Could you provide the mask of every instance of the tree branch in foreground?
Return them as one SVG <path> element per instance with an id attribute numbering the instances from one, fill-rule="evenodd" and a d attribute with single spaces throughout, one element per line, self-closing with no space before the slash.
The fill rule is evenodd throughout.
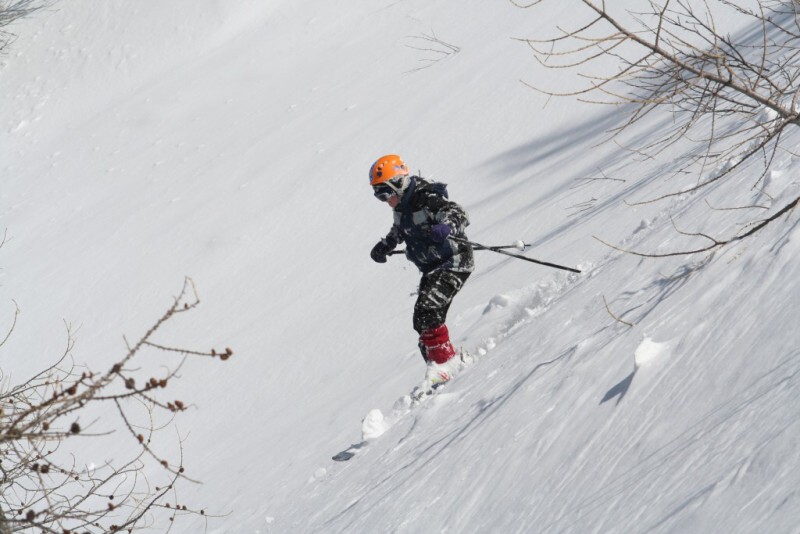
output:
<path id="1" fill-rule="evenodd" d="M 130 532 L 159 525 L 167 531 L 178 517 L 185 514 L 207 515 L 205 510 L 179 503 L 177 491 L 181 483 L 189 481 L 183 461 L 183 439 L 164 443 L 164 432 L 173 427 L 174 418 L 187 409 L 185 402 L 169 395 L 169 386 L 188 357 L 206 357 L 227 360 L 233 353 L 232 349 L 201 351 L 166 347 L 152 340 L 165 324 L 194 309 L 200 302 L 193 282 L 188 277 L 172 304 L 144 335 L 104 372 L 95 372 L 78 367 L 70 358 L 74 339 L 69 327 L 66 348 L 56 363 L 18 386 L 0 388 L 0 530 L 21 531 L 34 530 L 47 533 L 108 532 Z M 117 458 L 97 467 L 80 456 L 80 440 L 105 440 Z M 180 355 L 171 366 L 159 361 L 159 372 L 146 371 L 154 366 L 145 360 L 147 352 Z M 13 324 L 5 340 L 13 331 Z"/>

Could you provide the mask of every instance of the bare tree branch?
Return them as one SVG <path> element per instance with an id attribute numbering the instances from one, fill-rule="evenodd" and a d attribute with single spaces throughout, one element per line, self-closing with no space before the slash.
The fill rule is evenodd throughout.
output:
<path id="1" fill-rule="evenodd" d="M 605 296 L 603 294 L 602 298 L 607 312 L 614 320 L 623 324 L 627 326 L 631 327 L 635 326 L 633 324 L 628 322 L 621 319 L 617 316 L 611 311 Z"/>
<path id="2" fill-rule="evenodd" d="M 7 30 L 7 27 L 11 25 L 18 20 L 34 13 L 53 4 L 55 0 L 2 0 L 0 3 L 0 52 L 1 54 L 14 39 L 14 34 Z"/>
<path id="3" fill-rule="evenodd" d="M 35 529 L 42 532 L 130 532 L 150 527 L 160 519 L 170 527 L 181 514 L 206 515 L 204 510 L 166 501 L 168 496 L 175 496 L 180 482 L 194 482 L 187 475 L 183 460 L 183 440 L 179 438 L 177 459 L 164 453 L 159 437 L 188 406 L 185 402 L 169 396 L 169 385 L 187 357 L 231 358 L 232 349 L 202 351 L 168 347 L 151 341 L 167 322 L 197 307 L 200 302 L 193 281 L 187 277 L 180 292 L 166 311 L 107 371 L 98 373 L 77 368 L 70 355 L 75 340 L 69 327 L 66 350 L 56 363 L 24 383 L 0 391 L 0 510 L 5 510 L 5 517 L 0 517 L 0 527 L 13 531 Z M 101 466 L 87 467 L 69 451 L 78 439 L 106 439 L 122 431 L 113 450 L 134 450 L 133 455 L 120 457 Z M 159 376 L 149 375 L 144 353 L 182 354 L 180 359 Z M 147 478 L 159 470 L 167 477 L 156 486 Z M 98 411 L 93 408 L 108 403 L 114 408 Z M 120 445 L 119 439 L 127 440 L 128 446 Z M 92 429 L 103 426 L 101 433 Z M 109 418 L 116 414 L 116 424 Z"/>
<path id="4" fill-rule="evenodd" d="M 574 69 L 586 85 L 567 92 L 555 92 L 527 84 L 545 95 L 578 97 L 581 101 L 625 106 L 628 112 L 627 120 L 609 132 L 611 140 L 632 129 L 655 110 L 664 110 L 672 116 L 671 126 L 650 135 L 649 140 L 627 149 L 648 158 L 658 158 L 669 148 L 679 147 L 685 154 L 679 161 L 669 162 L 676 174 L 696 174 L 696 182 L 650 198 L 626 203 L 635 206 L 693 194 L 727 182 L 754 161 L 761 160 L 761 172 L 753 179 L 752 188 L 759 189 L 775 159 L 787 130 L 800 124 L 800 24 L 797 1 L 755 0 L 746 4 L 733 0 L 664 0 L 647 2 L 641 11 L 611 11 L 613 4 L 602 0 L 571 0 L 585 12 L 587 22 L 577 22 L 574 29 L 557 28 L 556 35 L 546 39 L 524 39 L 540 64 L 553 69 Z M 745 226 L 753 230 L 725 239 L 703 234 L 687 234 L 710 241 L 707 246 L 665 255 L 682 255 L 710 250 L 750 236 L 792 209 L 793 201 L 764 218 L 745 221 Z M 726 10 L 748 30 L 732 35 L 718 24 L 713 14 L 721 9 Z M 550 0 L 523 4 L 511 2 L 522 8 L 534 8 Z M 605 66 L 609 57 L 618 63 L 614 71 Z"/>

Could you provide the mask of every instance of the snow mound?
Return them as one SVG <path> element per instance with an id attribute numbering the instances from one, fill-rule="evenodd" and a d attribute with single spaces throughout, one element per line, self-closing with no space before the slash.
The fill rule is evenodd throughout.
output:
<path id="1" fill-rule="evenodd" d="M 362 423 L 362 438 L 364 442 L 378 437 L 385 433 L 391 425 L 389 425 L 380 409 L 373 409 L 367 414 Z"/>
<path id="2" fill-rule="evenodd" d="M 645 336 L 644 338 L 637 348 L 634 355 L 635 367 L 638 369 L 642 367 L 647 366 L 662 358 L 668 352 L 668 348 L 666 344 L 654 342 L 651 338 Z"/>

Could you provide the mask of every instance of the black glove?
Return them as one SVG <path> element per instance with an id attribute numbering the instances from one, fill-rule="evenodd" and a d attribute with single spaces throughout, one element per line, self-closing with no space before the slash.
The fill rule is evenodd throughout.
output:
<path id="1" fill-rule="evenodd" d="M 386 263 L 388 254 L 395 248 L 391 246 L 383 239 L 375 245 L 371 251 L 370 255 L 373 260 L 378 263 Z"/>

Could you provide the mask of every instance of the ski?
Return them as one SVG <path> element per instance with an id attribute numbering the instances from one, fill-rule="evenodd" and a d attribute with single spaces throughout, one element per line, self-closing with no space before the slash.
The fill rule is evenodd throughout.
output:
<path id="1" fill-rule="evenodd" d="M 435 384 L 428 389 L 417 387 L 413 390 L 409 396 L 412 401 L 412 407 L 422 402 L 429 397 L 433 396 L 434 394 L 443 389 L 444 389 L 448 382 L 443 382 Z"/>
<path id="2" fill-rule="evenodd" d="M 341 462 L 350 460 L 352 458 L 358 453 L 358 451 L 365 447 L 368 443 L 367 441 L 363 441 L 352 445 L 346 449 L 338 453 L 332 457 L 333 460 Z"/>
<path id="3" fill-rule="evenodd" d="M 345 462 L 350 460 L 366 449 L 371 442 L 377 439 L 404 417 L 441 391 L 446 390 L 451 381 L 438 383 L 428 387 L 416 387 L 408 394 L 402 396 L 396 402 L 391 413 L 386 420 L 380 410 L 372 410 L 362 421 L 362 441 L 351 445 L 345 449 L 332 456 L 333 461 Z M 461 349 L 458 356 L 461 360 L 462 366 L 455 378 L 474 362 L 474 357 L 467 352 Z M 377 420 L 371 420 L 373 414 L 377 415 Z M 380 429 L 376 434 L 375 428 Z"/>
<path id="4" fill-rule="evenodd" d="M 409 394 L 403 396 L 397 401 L 395 410 L 402 413 L 396 416 L 396 420 L 389 426 L 393 426 L 396 421 L 403 417 L 440 391 L 444 390 L 447 383 L 440 383 L 428 389 L 417 387 Z M 369 445 L 370 440 L 364 439 L 363 441 L 354 444 L 332 456 L 333 460 L 339 462 L 345 462 L 350 460 Z"/>

